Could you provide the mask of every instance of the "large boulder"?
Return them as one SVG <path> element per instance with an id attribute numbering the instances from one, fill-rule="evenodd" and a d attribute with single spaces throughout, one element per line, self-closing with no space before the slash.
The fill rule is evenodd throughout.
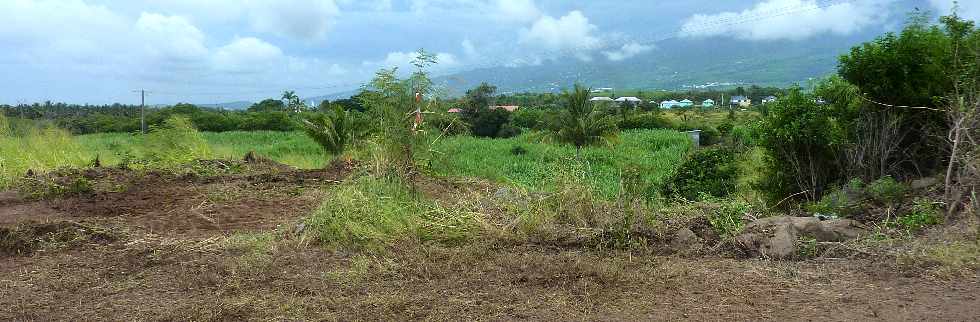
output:
<path id="1" fill-rule="evenodd" d="M 751 254 L 768 258 L 785 259 L 795 257 L 798 253 L 798 240 L 802 237 L 811 238 L 819 242 L 841 242 L 857 238 L 866 232 L 866 228 L 857 221 L 845 219 L 834 219 L 824 220 L 814 217 L 799 217 L 777 216 L 754 221 L 747 225 L 743 232 L 736 239 L 736 244 L 742 249 Z"/>

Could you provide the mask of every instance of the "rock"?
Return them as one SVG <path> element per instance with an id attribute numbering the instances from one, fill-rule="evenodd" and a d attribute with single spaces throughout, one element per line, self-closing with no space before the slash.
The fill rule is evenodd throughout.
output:
<path id="1" fill-rule="evenodd" d="M 499 200 L 509 200 L 513 199 L 515 195 L 514 192 L 509 188 L 505 187 L 499 189 L 494 193 L 493 198 Z"/>
<path id="2" fill-rule="evenodd" d="M 911 186 L 912 190 L 923 190 L 934 186 L 940 183 L 939 178 L 935 177 L 926 177 L 928 178 L 923 178 L 912 181 Z"/>
<path id="3" fill-rule="evenodd" d="M 813 217 L 796 217 L 778 216 L 757 220 L 747 225 L 743 233 L 736 237 L 736 243 L 740 248 L 758 256 L 780 259 L 793 258 L 797 253 L 797 240 L 802 237 L 812 238 L 820 242 L 840 242 L 860 237 L 865 231 L 863 225 L 853 220 L 843 219 L 823 220 Z"/>
<path id="4" fill-rule="evenodd" d="M 295 235 L 299 235 L 306 231 L 306 227 L 305 223 L 301 222 L 295 226 L 293 233 Z"/>
<path id="5" fill-rule="evenodd" d="M 681 252 L 688 251 L 695 251 L 701 249 L 704 241 L 699 237 L 689 228 L 681 228 L 676 231 L 670 243 L 670 247 L 675 251 Z"/>

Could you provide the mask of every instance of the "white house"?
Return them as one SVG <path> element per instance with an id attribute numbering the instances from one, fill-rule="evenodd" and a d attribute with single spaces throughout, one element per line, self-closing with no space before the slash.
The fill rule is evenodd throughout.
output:
<path id="1" fill-rule="evenodd" d="M 670 109 L 675 107 L 679 107 L 680 103 L 678 101 L 674 100 L 668 100 L 660 103 L 660 108 L 665 109 Z"/>
<path id="2" fill-rule="evenodd" d="M 773 103 L 778 99 L 774 96 L 768 96 L 762 99 L 762 104 L 766 104 Z"/>
<path id="3" fill-rule="evenodd" d="M 636 97 L 621 97 L 617 99 L 614 101 L 621 103 L 627 102 L 632 104 L 635 105 L 642 103 L 642 100 Z"/>
<path id="4" fill-rule="evenodd" d="M 710 108 L 714 107 L 715 103 L 716 102 L 711 99 L 706 99 L 708 100 L 704 100 L 701 105 L 705 108 Z"/>
<path id="5" fill-rule="evenodd" d="M 679 107 L 691 107 L 694 105 L 693 101 L 689 100 L 690 99 L 685 99 L 681 101 L 678 104 Z"/>
<path id="6" fill-rule="evenodd" d="M 594 97 L 590 99 L 590 101 L 595 102 L 611 102 L 615 101 L 615 100 L 609 97 Z"/>

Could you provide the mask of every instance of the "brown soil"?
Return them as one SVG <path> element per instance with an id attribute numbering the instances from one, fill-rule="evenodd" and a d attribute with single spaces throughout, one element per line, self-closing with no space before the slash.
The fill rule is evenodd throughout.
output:
<path id="1" fill-rule="evenodd" d="M 323 186 L 343 180 L 350 171 L 340 168 L 321 170 L 298 170 L 277 167 L 248 168 L 240 173 L 214 175 L 205 177 L 189 175 L 180 176 L 158 172 L 140 173 L 126 170 L 106 168 L 79 172 L 55 173 L 50 181 L 68 181 L 62 177 L 83 177 L 94 182 L 94 191 L 59 198 L 36 200 L 23 198 L 16 192 L 0 192 L 0 225 L 62 221 L 95 222 L 122 222 L 131 227 L 155 234 L 200 237 L 239 231 L 258 231 L 272 229 L 278 225 L 294 221 L 318 205 Z"/>
<path id="2" fill-rule="evenodd" d="M 716 256 L 694 257 L 668 256 L 482 242 L 456 246 L 401 244 L 384 253 L 332 251 L 313 246 L 288 233 L 278 233 L 272 242 L 249 244 L 222 237 L 237 231 L 272 231 L 277 225 L 294 223 L 324 199 L 321 187 L 343 180 L 351 170 L 337 165 L 326 171 L 304 171 L 271 167 L 204 177 L 133 173 L 116 169 L 84 174 L 95 182 L 96 191 L 46 200 L 29 200 L 10 192 L 0 193 L 0 245 L 24 251 L 0 253 L 0 320 L 521 320 L 917 320 L 976 321 L 980 316 L 980 275 L 974 273 L 938 279 L 923 271 L 899 265 L 892 259 L 821 259 L 787 262 L 725 258 Z M 492 195 L 496 189 L 485 183 L 428 179 L 417 184 L 420 192 L 450 207 L 460 194 Z"/>

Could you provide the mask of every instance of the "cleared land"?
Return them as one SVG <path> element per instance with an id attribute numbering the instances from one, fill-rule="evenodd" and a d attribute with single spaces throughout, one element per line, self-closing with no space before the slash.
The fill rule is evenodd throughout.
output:
<path id="1" fill-rule="evenodd" d="M 0 194 L 0 320 L 284 320 L 406 320 L 634 320 L 725 319 L 778 320 L 975 320 L 980 314 L 980 277 L 967 246 L 929 249 L 931 261 L 902 255 L 906 250 L 847 243 L 816 258 L 799 261 L 771 261 L 746 258 L 723 244 L 689 253 L 672 249 L 669 238 L 651 235 L 651 243 L 626 252 L 594 244 L 589 230 L 567 224 L 596 218 L 564 218 L 565 203 L 553 204 L 536 191 L 500 193 L 509 183 L 532 190 L 549 190 L 547 171 L 575 153 L 568 149 L 539 146 L 523 138 L 496 141 L 455 138 L 435 146 L 452 157 L 437 161 L 451 163 L 459 172 L 419 176 L 415 182 L 398 185 L 366 176 L 362 171 L 371 165 L 335 161 L 322 170 L 304 170 L 261 159 L 250 163 L 232 160 L 199 161 L 178 171 L 141 171 L 106 167 L 34 175 L 34 181 L 72 187 L 85 182 L 81 189 L 49 191 L 39 200 L 14 191 Z M 615 147 L 609 157 L 588 151 L 583 155 L 600 171 L 592 186 L 601 193 L 610 184 L 601 172 L 613 173 L 642 153 L 665 155 L 640 166 L 671 166 L 670 156 L 682 156 L 685 146 L 651 144 L 632 148 Z M 675 223 L 692 229 L 706 240 L 719 240 L 701 221 Z M 98 146 L 111 146 L 112 136 L 81 137 Z M 970 233 L 965 231 L 927 233 L 924 238 Z M 626 134 L 620 139 L 627 143 L 649 134 Z M 276 151 L 276 139 L 254 149 Z M 527 153 L 511 154 L 513 145 L 523 145 Z M 579 191 L 558 190 L 555 194 L 577 195 Z M 684 138 L 667 133 L 666 143 Z M 663 177 L 659 172 L 650 172 L 650 181 Z M 250 148 L 227 148 L 243 155 Z M 350 247 L 351 243 L 374 245 L 367 248 Z M 493 166 L 479 167 L 477 159 Z M 608 204 L 589 205 L 599 210 Z"/>

